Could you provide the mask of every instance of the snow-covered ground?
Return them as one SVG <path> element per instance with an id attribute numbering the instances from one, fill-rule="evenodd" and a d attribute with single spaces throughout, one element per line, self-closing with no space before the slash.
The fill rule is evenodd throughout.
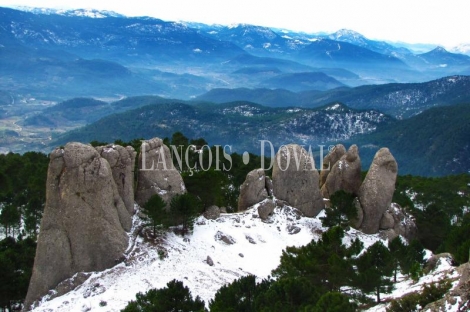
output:
<path id="1" fill-rule="evenodd" d="M 242 213 L 232 214 L 222 214 L 218 220 L 207 220 L 203 217 L 197 218 L 193 233 L 184 238 L 171 232 L 163 234 L 158 245 L 144 241 L 141 237 L 130 237 L 130 241 L 135 241 L 127 260 L 104 272 L 95 272 L 81 285 L 71 292 L 48 301 L 44 298 L 35 311 L 120 311 L 130 300 L 134 300 L 137 292 L 144 292 L 152 288 L 162 288 L 172 279 L 183 281 L 184 285 L 190 288 L 193 297 L 199 295 L 208 304 L 220 287 L 242 276 L 250 274 L 256 275 L 259 279 L 267 277 L 279 264 L 282 250 L 289 246 L 302 246 L 319 237 L 325 229 L 321 226 L 320 215 L 316 218 L 301 218 L 290 208 L 276 208 L 275 213 L 268 222 L 262 221 L 257 214 L 257 206 Z M 442 261 L 435 273 L 424 277 L 416 284 L 406 280 L 400 282 L 392 294 L 382 295 L 383 298 L 398 297 L 405 293 L 421 289 L 422 284 L 443 278 L 443 274 L 453 276 L 458 273 L 447 262 Z M 347 232 L 345 242 L 351 241 L 358 236 L 366 248 L 381 238 L 377 235 L 368 235 L 352 229 Z M 228 240 L 232 239 L 235 243 L 229 244 L 215 238 L 219 232 L 226 236 Z M 385 311 L 385 305 L 380 305 L 368 311 Z M 166 250 L 167 258 L 160 259 L 158 250 Z M 209 256 L 215 264 L 211 267 L 206 261 Z M 134 217 L 135 226 L 139 223 L 138 218 Z"/>

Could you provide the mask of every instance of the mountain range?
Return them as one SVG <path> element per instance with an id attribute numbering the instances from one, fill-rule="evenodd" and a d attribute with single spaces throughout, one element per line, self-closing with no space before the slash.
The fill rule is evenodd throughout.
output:
<path id="1" fill-rule="evenodd" d="M 79 96 L 123 96 L 147 94 L 187 99 L 215 88 L 259 87 L 276 88 L 281 84 L 291 91 L 330 89 L 342 84 L 352 87 L 366 84 L 392 82 L 420 82 L 451 75 L 468 74 L 470 70 L 470 56 L 448 52 L 441 48 L 422 54 L 415 54 L 408 49 L 380 41 L 371 40 L 351 30 L 342 30 L 329 35 L 300 33 L 244 24 L 229 26 L 171 22 L 149 17 L 127 17 L 107 11 L 86 10 L 58 11 L 42 9 L 20 9 L 0 8 L 0 27 L 4 30 L 0 34 L 0 90 L 11 91 L 19 98 L 27 96 L 64 100 Z M 307 80 L 299 79 L 298 75 L 287 74 L 310 74 Z M 321 76 L 313 73 L 322 73 L 330 77 Z M 247 76 L 246 71 L 257 73 Z M 340 83 L 328 83 L 333 79 Z"/>

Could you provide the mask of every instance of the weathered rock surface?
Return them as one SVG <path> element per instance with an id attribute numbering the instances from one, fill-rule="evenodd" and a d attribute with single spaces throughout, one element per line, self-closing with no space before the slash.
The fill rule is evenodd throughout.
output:
<path id="1" fill-rule="evenodd" d="M 352 145 L 349 149 L 332 167 L 331 171 L 327 176 L 326 180 L 321 189 L 322 195 L 325 198 L 329 198 L 331 195 L 340 190 L 357 195 L 359 191 L 362 182 L 361 179 L 361 162 L 358 151 L 357 145 Z M 338 150 L 342 150 L 339 147 Z"/>
<path id="2" fill-rule="evenodd" d="M 101 157 L 107 160 L 112 170 L 113 177 L 118 189 L 118 191 L 127 209 L 130 214 L 134 214 L 134 173 L 136 154 L 135 150 L 131 146 L 125 147 L 111 144 L 106 146 L 101 146 L 96 148 Z"/>
<path id="3" fill-rule="evenodd" d="M 168 205 L 174 195 L 185 193 L 186 191 L 183 180 L 179 172 L 173 167 L 170 150 L 163 142 L 160 138 L 153 138 L 142 143 L 141 151 L 138 160 L 139 175 L 135 201 L 142 207 L 152 195 L 159 194 Z"/>
<path id="4" fill-rule="evenodd" d="M 128 237 L 126 233 L 131 227 L 131 217 L 120 196 L 109 164 L 92 146 L 79 143 L 68 143 L 64 149 L 56 149 L 50 155 L 50 161 L 48 170 L 45 207 L 38 238 L 35 260 L 25 305 L 28 309 L 33 302 L 55 287 L 62 281 L 73 276 L 77 272 L 101 271 L 114 265 L 118 259 L 122 256 L 128 245 Z"/>
<path id="5" fill-rule="evenodd" d="M 259 204 L 258 209 L 258 214 L 261 219 L 264 220 L 268 219 L 269 216 L 273 213 L 276 206 L 276 204 L 271 200 L 269 199 L 267 199 L 265 200 Z"/>
<path id="6" fill-rule="evenodd" d="M 376 153 L 366 177 L 359 190 L 359 200 L 364 213 L 364 218 L 360 228 L 364 233 L 369 234 L 377 233 L 379 229 L 381 219 L 384 213 L 390 206 L 395 188 L 395 184 L 398 171 L 397 163 L 388 148 L 382 148 Z"/>
<path id="7" fill-rule="evenodd" d="M 328 176 L 336 162 L 340 160 L 340 159 L 346 152 L 346 151 L 345 147 L 341 144 L 337 144 L 324 158 L 323 160 L 323 164 L 322 169 L 320 173 L 320 187 L 322 187 L 326 181 Z"/>
<path id="8" fill-rule="evenodd" d="M 281 148 L 276 155 L 273 167 L 273 188 L 275 197 L 285 201 L 291 206 L 299 209 L 308 217 L 315 217 L 324 207 L 323 201 L 319 187 L 319 176 L 318 172 L 315 168 L 313 157 L 310 156 L 305 149 L 298 145 L 294 144 L 290 144 Z"/>
<path id="9" fill-rule="evenodd" d="M 353 228 L 358 229 L 359 229 L 363 221 L 364 213 L 358 198 L 356 197 L 353 202 L 356 208 L 357 214 L 355 218 L 351 220 L 350 219 L 350 224 Z"/>
<path id="10" fill-rule="evenodd" d="M 203 216 L 207 219 L 211 220 L 215 220 L 220 217 L 220 214 L 221 212 L 218 206 L 213 205 L 209 207 L 208 207 L 203 214 Z"/>
<path id="11" fill-rule="evenodd" d="M 218 231 L 214 237 L 216 241 L 221 241 L 228 245 L 231 245 L 236 243 L 235 239 L 229 235 L 224 233 L 220 231 Z"/>
<path id="12" fill-rule="evenodd" d="M 264 200 L 269 197 L 268 191 L 266 187 L 268 182 L 266 181 L 266 177 L 265 173 L 263 169 L 256 169 L 251 171 L 247 174 L 246 179 L 240 187 L 240 194 L 238 200 L 238 211 L 244 211 L 249 207 Z"/>
<path id="13" fill-rule="evenodd" d="M 394 229 L 395 221 L 388 209 L 387 211 L 385 211 L 381 219 L 379 228 L 382 230 Z"/>
<path id="14" fill-rule="evenodd" d="M 387 211 L 393 218 L 393 228 L 396 234 L 405 237 L 409 242 L 417 237 L 418 231 L 414 218 L 407 214 L 402 207 L 395 203 L 392 203 L 390 207 Z"/>

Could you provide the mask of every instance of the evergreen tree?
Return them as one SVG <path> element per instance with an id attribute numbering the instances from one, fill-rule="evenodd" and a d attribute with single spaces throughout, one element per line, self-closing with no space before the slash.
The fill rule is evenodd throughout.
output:
<path id="1" fill-rule="evenodd" d="M 389 250 L 379 241 L 368 248 L 366 252 L 361 255 L 357 260 L 358 275 L 357 276 L 357 286 L 366 293 L 375 292 L 377 299 L 377 303 L 380 303 L 380 293 L 383 292 L 387 293 L 391 292 L 393 284 L 389 278 L 393 275 L 394 269 L 393 262 L 393 258 Z"/>
<path id="2" fill-rule="evenodd" d="M 255 306 L 255 297 L 263 290 L 265 283 L 260 286 L 256 285 L 256 276 L 250 275 L 240 278 L 227 285 L 222 286 L 216 293 L 214 299 L 209 303 L 210 311 L 215 312 L 247 312 L 256 311 Z"/>
<path id="3" fill-rule="evenodd" d="M 182 225 L 182 233 L 183 235 L 187 233 L 192 229 L 194 220 L 197 215 L 202 212 L 201 203 L 198 199 L 191 194 L 185 193 L 186 194 L 177 195 L 173 197 L 170 203 L 170 214 L 171 222 L 176 225 Z"/>
<path id="4" fill-rule="evenodd" d="M 151 289 L 144 294 L 139 292 L 136 296 L 136 300 L 131 302 L 121 311 L 124 312 L 191 312 L 206 311 L 204 303 L 198 296 L 194 299 L 192 297 L 189 288 L 184 286 L 182 282 L 173 279 L 172 281 L 168 282 L 166 287 L 161 289 Z"/>
<path id="5" fill-rule="evenodd" d="M 314 306 L 309 306 L 302 311 L 307 312 L 352 312 L 356 311 L 356 305 L 350 302 L 348 297 L 338 292 L 328 292 L 322 296 Z"/>
<path id="6" fill-rule="evenodd" d="M 161 225 L 165 228 L 168 224 L 168 214 L 166 210 L 166 204 L 158 194 L 154 194 L 145 204 L 142 209 L 142 211 L 147 217 L 149 221 L 148 224 L 152 226 L 153 230 L 153 236 L 156 236 L 156 231 L 157 225 Z"/>
<path id="7" fill-rule="evenodd" d="M 323 225 L 327 227 L 338 226 L 344 227 L 348 225 L 350 220 L 354 219 L 357 215 L 357 210 L 353 202 L 355 196 L 342 190 L 336 192 L 330 196 L 330 207 L 325 209 L 326 216 L 321 218 Z"/>
<path id="8" fill-rule="evenodd" d="M 403 242 L 400 236 L 398 236 L 389 242 L 389 249 L 393 259 L 393 265 L 394 275 L 393 273 L 394 279 L 394 283 L 398 282 L 397 281 L 397 272 L 400 266 L 399 265 L 401 259 L 403 259 L 405 252 L 406 247 Z"/>

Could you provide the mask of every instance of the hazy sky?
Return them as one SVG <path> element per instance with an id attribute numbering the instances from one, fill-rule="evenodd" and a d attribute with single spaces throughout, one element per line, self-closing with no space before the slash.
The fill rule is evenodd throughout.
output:
<path id="1" fill-rule="evenodd" d="M 112 1 L 104 0 L 0 0 L 0 6 L 22 5 L 36 7 L 66 8 L 90 8 L 111 10 L 128 16 L 151 16 L 166 20 L 225 24 L 246 23 L 309 32 L 333 32 L 343 28 L 353 29 L 372 39 L 377 39 L 415 43 L 430 43 L 450 47 L 463 43 L 470 43 L 470 0 L 449 0 L 445 1 L 421 0 L 294 0 L 285 1 L 265 0 L 143 0 Z"/>

